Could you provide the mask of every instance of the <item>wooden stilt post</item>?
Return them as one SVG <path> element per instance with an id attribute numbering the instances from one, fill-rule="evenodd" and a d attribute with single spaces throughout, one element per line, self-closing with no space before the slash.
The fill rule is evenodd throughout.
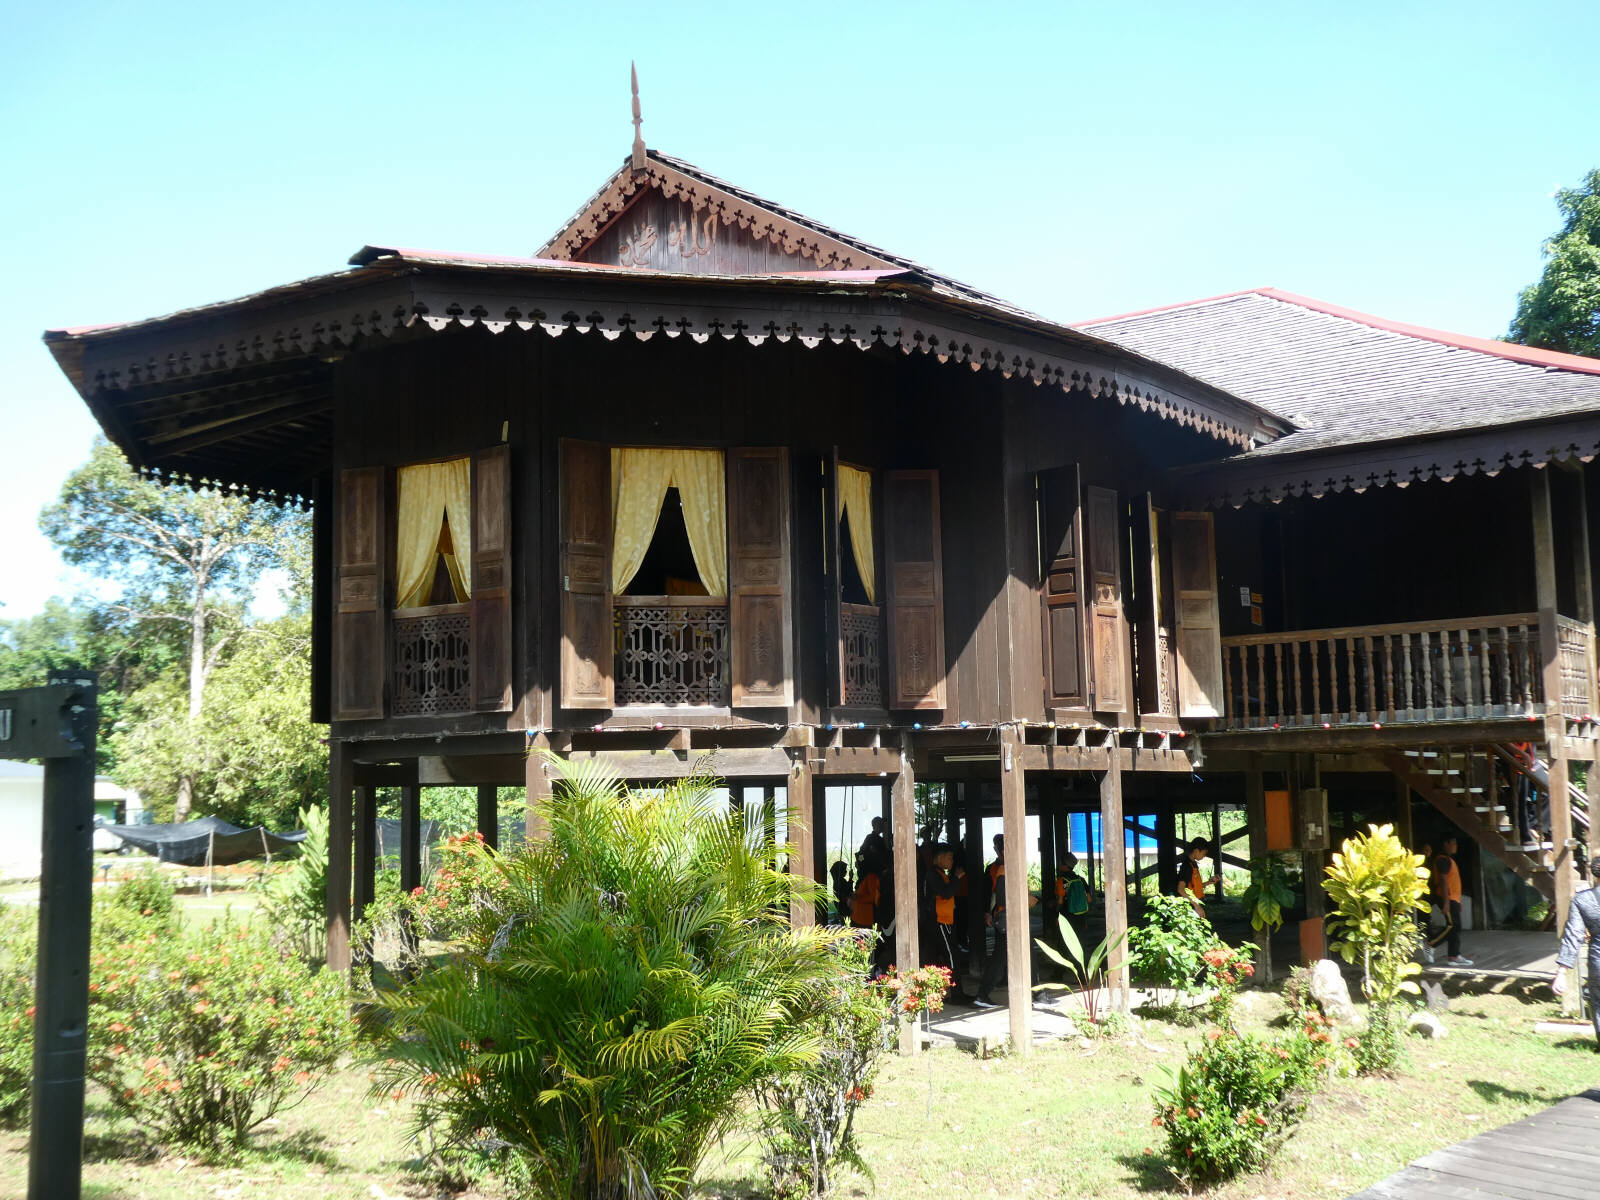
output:
<path id="1" fill-rule="evenodd" d="M 400 885 L 402 892 L 409 893 L 421 884 L 420 786 L 408 784 L 401 787 L 400 824 Z"/>
<path id="2" fill-rule="evenodd" d="M 1038 840 L 1041 862 L 1041 893 L 1040 897 L 1041 927 L 1043 940 L 1053 946 L 1060 947 L 1058 919 L 1059 909 L 1055 881 L 1059 866 L 1056 849 L 1054 804 L 1050 785 L 1046 782 L 1039 787 L 1038 821 L 1039 831 Z"/>
<path id="3" fill-rule="evenodd" d="M 1248 857 L 1253 860 L 1266 856 L 1266 814 L 1263 773 L 1260 755 L 1250 755 L 1245 778 L 1249 846 Z M 1273 974 L 1271 944 L 1271 929 L 1263 929 L 1256 933 L 1256 983 L 1263 988 L 1271 984 Z"/>
<path id="4" fill-rule="evenodd" d="M 902 970 L 913 970 L 921 965 L 918 921 L 915 812 L 915 780 L 912 762 L 910 736 L 903 737 L 900 769 L 892 785 L 892 813 L 891 824 L 895 907 L 895 962 Z M 900 1053 L 911 1055 L 919 1052 L 921 1043 L 919 1030 L 914 1023 L 908 1022 L 901 1026 Z"/>
<path id="5" fill-rule="evenodd" d="M 1007 953 L 1007 988 L 1010 1035 L 1014 1054 L 1025 1055 L 1031 1051 L 1032 986 L 1025 797 L 1025 774 L 1020 753 L 1022 740 L 1015 728 L 1008 725 L 1001 729 L 1001 773 L 1000 777 L 1004 847 L 1006 864 L 1005 909 Z"/>
<path id="6" fill-rule="evenodd" d="M 1217 900 L 1224 898 L 1224 877 L 1222 857 L 1222 834 L 1220 818 L 1221 804 L 1214 803 L 1212 809 L 1211 840 L 1211 850 L 1214 871 L 1213 884 Z"/>
<path id="7" fill-rule="evenodd" d="M 1103 891 L 1107 940 L 1112 941 L 1125 934 L 1128 926 L 1125 841 L 1119 754 L 1113 742 L 1109 767 L 1100 780 L 1100 818 L 1103 846 Z M 1119 1008 L 1126 1010 L 1128 1003 L 1128 975 L 1125 945 L 1112 956 L 1108 978 Z"/>
<path id="8" fill-rule="evenodd" d="M 986 964 L 987 954 L 985 912 L 987 900 L 982 833 L 982 820 L 979 790 L 966 781 L 959 785 L 962 805 L 965 835 L 961 855 L 967 879 L 967 932 L 970 960 L 980 978 Z"/>
<path id="9" fill-rule="evenodd" d="M 524 761 L 525 795 L 526 812 L 525 821 L 525 836 L 528 841 L 542 840 L 548 830 L 540 807 L 552 796 L 552 782 L 548 771 L 549 763 L 544 753 L 536 749 L 528 754 Z"/>
<path id="10" fill-rule="evenodd" d="M 330 751 L 330 782 L 328 843 L 326 952 L 328 968 L 346 971 L 350 965 L 349 933 L 351 896 L 353 764 L 346 743 L 333 741 Z"/>
<path id="11" fill-rule="evenodd" d="M 806 748 L 800 747 L 790 751 L 792 758 L 791 769 L 786 784 L 788 815 L 787 839 L 790 846 L 790 873 L 815 881 L 826 879 L 826 871 L 818 871 L 814 785 Z M 816 922 L 816 910 L 813 904 L 797 897 L 791 903 L 791 923 L 795 928 L 809 927 Z"/>
<path id="12" fill-rule="evenodd" d="M 1177 868 L 1180 854 L 1175 848 L 1179 841 L 1176 815 L 1173 810 L 1170 797 L 1163 788 L 1163 795 L 1158 804 L 1155 823 L 1157 852 L 1156 875 L 1158 890 L 1163 894 L 1175 894 L 1177 890 Z"/>
<path id="13" fill-rule="evenodd" d="M 354 823 L 353 844 L 353 893 L 352 920 L 359 921 L 364 917 L 366 909 L 374 898 L 376 866 L 375 859 L 376 805 L 376 789 L 370 785 L 358 785 L 353 792 Z"/>
<path id="14" fill-rule="evenodd" d="M 490 784 L 477 786 L 477 829 L 485 844 L 492 848 L 498 848 L 498 787 Z"/>
<path id="15" fill-rule="evenodd" d="M 1539 644 L 1545 708 L 1545 727 L 1549 758 L 1548 778 L 1556 929 L 1563 928 L 1576 891 L 1577 878 L 1572 848 L 1568 844 L 1572 838 L 1566 740 L 1566 723 L 1562 708 L 1562 686 L 1557 611 L 1557 561 L 1552 514 L 1551 483 L 1554 467 L 1531 471 L 1533 544 L 1536 602 L 1539 615 Z M 1576 997 L 1577 989 L 1569 986 L 1568 995 Z"/>

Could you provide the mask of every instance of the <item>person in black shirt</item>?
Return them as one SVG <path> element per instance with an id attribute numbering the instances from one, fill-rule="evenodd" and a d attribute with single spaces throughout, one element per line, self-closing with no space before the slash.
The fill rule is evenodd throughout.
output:
<path id="1" fill-rule="evenodd" d="M 1206 839 L 1197 837 L 1190 842 L 1178 871 L 1178 894 L 1189 901 L 1198 915 L 1203 918 L 1207 916 L 1204 905 L 1204 898 L 1206 882 L 1201 873 L 1201 865 L 1209 855 L 1210 847 Z"/>

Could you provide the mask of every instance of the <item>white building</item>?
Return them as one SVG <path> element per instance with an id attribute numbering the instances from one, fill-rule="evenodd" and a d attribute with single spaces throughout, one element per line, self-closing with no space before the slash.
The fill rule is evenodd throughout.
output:
<path id="1" fill-rule="evenodd" d="M 37 877 L 39 873 L 42 824 L 44 767 L 0 759 L 0 879 Z M 120 787 L 107 776 L 98 776 L 95 785 L 95 814 L 111 822 L 137 823 L 140 806 L 137 793 Z M 111 847 L 100 845 L 97 838 L 97 849 Z"/>

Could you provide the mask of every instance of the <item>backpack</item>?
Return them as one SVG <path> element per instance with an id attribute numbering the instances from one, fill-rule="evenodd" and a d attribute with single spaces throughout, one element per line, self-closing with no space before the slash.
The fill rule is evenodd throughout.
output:
<path id="1" fill-rule="evenodd" d="M 1069 915 L 1082 915 L 1088 912 L 1089 906 L 1088 889 L 1086 884 L 1080 877 L 1073 876 L 1068 879 L 1065 903 L 1066 910 Z"/>

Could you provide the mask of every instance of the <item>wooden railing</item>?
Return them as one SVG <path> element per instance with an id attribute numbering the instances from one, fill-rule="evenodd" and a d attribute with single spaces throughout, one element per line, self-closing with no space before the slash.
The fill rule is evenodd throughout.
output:
<path id="1" fill-rule="evenodd" d="M 392 713 L 399 716 L 467 712 L 471 706 L 470 677 L 470 604 L 448 604 L 395 612 L 392 623 Z"/>
<path id="2" fill-rule="evenodd" d="M 1285 632 L 1222 638 L 1226 707 L 1224 728 L 1263 728 L 1331 724 L 1421 722 L 1544 713 L 1545 705 L 1537 614 L 1515 614 L 1450 621 L 1410 623 Z M 1572 643 L 1573 705 L 1582 691 L 1582 715 L 1589 713 L 1588 649 L 1591 629 L 1571 621 L 1562 636 Z M 1563 644 L 1563 693 L 1567 692 L 1567 650 Z"/>
<path id="3" fill-rule="evenodd" d="M 727 601 L 697 597 L 663 596 L 642 597 L 620 596 L 614 597 L 615 645 L 615 700 L 616 706 L 725 705 L 729 703 L 729 622 Z"/>
<path id="4" fill-rule="evenodd" d="M 1594 635 L 1593 627 L 1570 618 L 1557 616 L 1557 628 L 1561 681 L 1561 710 L 1568 719 L 1588 721 L 1595 712 L 1593 688 L 1595 684 Z"/>
<path id="5" fill-rule="evenodd" d="M 875 606 L 840 603 L 840 637 L 843 663 L 843 705 L 882 708 L 884 704 L 883 671 L 883 624 L 881 610 Z"/>

